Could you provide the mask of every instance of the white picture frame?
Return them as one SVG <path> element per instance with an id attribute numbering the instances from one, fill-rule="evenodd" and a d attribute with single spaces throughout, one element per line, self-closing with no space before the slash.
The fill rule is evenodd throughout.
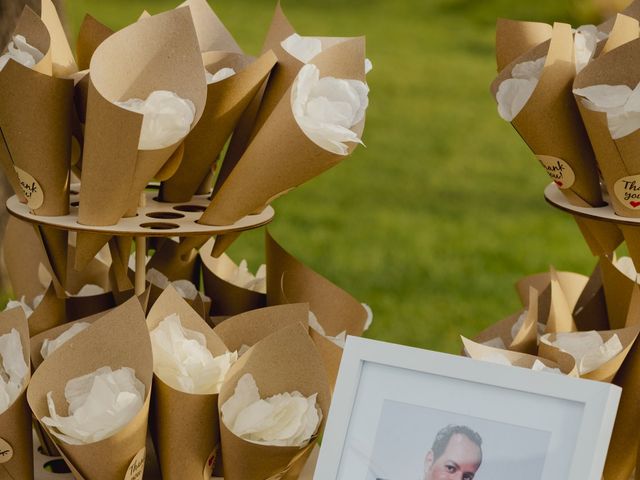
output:
<path id="1" fill-rule="evenodd" d="M 438 423 L 480 425 L 489 444 L 482 439 L 481 463 L 477 473 L 461 477 L 479 480 L 526 479 L 545 480 L 600 480 L 622 390 L 615 385 L 480 361 L 468 358 L 349 336 L 346 343 L 322 444 L 314 480 L 423 480 L 433 466 L 425 461 L 436 444 L 429 441 L 429 427 Z M 419 448 L 425 454 L 416 459 Z M 509 471 L 503 477 L 498 471 Z M 526 470 L 514 471 L 515 466 Z"/>

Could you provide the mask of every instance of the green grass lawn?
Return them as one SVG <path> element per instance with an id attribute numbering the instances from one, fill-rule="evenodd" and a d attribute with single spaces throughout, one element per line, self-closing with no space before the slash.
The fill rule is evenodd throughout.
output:
<path id="1" fill-rule="evenodd" d="M 541 193 L 549 180 L 512 128 L 498 117 L 488 87 L 495 74 L 494 25 L 497 16 L 544 21 L 581 21 L 571 15 L 568 1 L 540 0 L 533 2 L 502 0 L 284 0 L 283 8 L 301 35 L 367 35 L 368 55 L 375 64 L 369 79 L 371 94 L 363 147 L 339 166 L 275 203 L 278 216 L 270 228 L 277 239 L 301 260 L 373 307 L 375 318 L 370 337 L 449 352 L 459 351 L 459 333 L 469 336 L 520 308 L 512 284 L 521 276 L 547 269 L 550 265 L 587 274 L 595 264 L 572 219 L 547 206 Z M 258 53 L 274 7 L 273 0 L 218 0 L 214 9 L 249 53 Z M 86 11 L 115 29 L 135 20 L 144 8 L 154 14 L 178 3 L 164 0 L 68 0 L 67 18 L 74 36 Z M 261 231 L 244 235 L 230 250 L 233 257 L 245 256 L 254 263 L 263 260 Z"/>

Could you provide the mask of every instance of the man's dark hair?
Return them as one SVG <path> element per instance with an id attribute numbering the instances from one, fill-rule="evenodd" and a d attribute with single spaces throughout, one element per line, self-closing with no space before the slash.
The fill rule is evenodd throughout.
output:
<path id="1" fill-rule="evenodd" d="M 439 431 L 436 435 L 431 449 L 433 453 L 434 460 L 438 459 L 445 451 L 453 435 L 458 434 L 464 435 L 481 449 L 482 443 L 482 439 L 478 433 L 463 425 L 448 425 Z"/>

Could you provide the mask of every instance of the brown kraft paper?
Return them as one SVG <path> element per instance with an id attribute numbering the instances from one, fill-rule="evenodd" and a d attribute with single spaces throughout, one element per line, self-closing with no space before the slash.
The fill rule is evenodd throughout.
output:
<path id="1" fill-rule="evenodd" d="M 503 18 L 499 18 L 496 23 L 496 60 L 498 72 L 502 70 L 516 59 L 534 47 L 550 39 L 552 32 L 552 26 L 546 23 L 518 21 Z"/>

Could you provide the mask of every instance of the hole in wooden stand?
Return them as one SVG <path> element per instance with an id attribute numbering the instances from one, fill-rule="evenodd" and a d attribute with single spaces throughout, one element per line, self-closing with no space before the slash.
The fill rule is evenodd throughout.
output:
<path id="1" fill-rule="evenodd" d="M 178 225 L 170 223 L 160 222 L 147 222 L 149 223 L 144 223 L 140 225 L 141 227 L 154 230 L 166 230 L 178 228 Z"/>
<path id="2" fill-rule="evenodd" d="M 73 201 L 75 202 L 71 202 L 70 205 L 70 206 L 74 207 L 78 207 L 79 206 L 79 202 L 77 201 Z"/>
<path id="3" fill-rule="evenodd" d="M 70 194 L 72 195 L 76 195 L 80 193 L 79 192 L 75 190 L 70 190 Z"/>
<path id="4" fill-rule="evenodd" d="M 72 472 L 70 470 L 64 461 L 65 460 L 59 459 L 49 461 L 44 464 L 44 468 L 46 471 L 58 474 L 68 474 Z"/>
<path id="5" fill-rule="evenodd" d="M 188 204 L 186 205 L 182 205 L 174 206 L 173 208 L 178 211 L 185 212 L 203 212 L 207 209 L 206 208 L 205 206 L 197 205 L 192 205 Z"/>
<path id="6" fill-rule="evenodd" d="M 151 212 L 146 214 L 147 217 L 158 219 L 175 219 L 184 218 L 184 215 L 180 213 L 174 212 Z"/>

